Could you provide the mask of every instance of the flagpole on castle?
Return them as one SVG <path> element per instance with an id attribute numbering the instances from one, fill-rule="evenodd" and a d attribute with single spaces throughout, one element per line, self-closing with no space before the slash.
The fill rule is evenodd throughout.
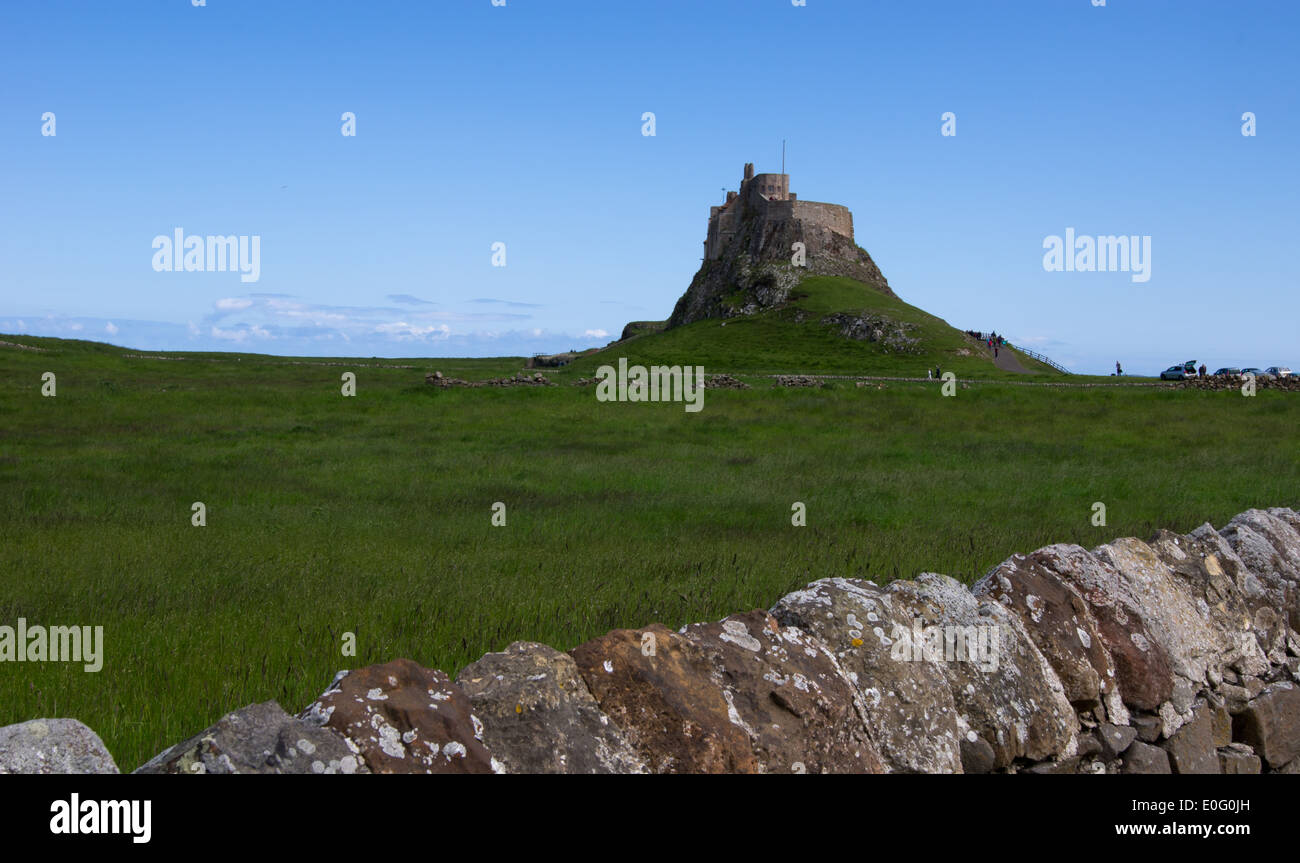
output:
<path id="1" fill-rule="evenodd" d="M 782 174 L 785 175 L 785 151 L 786 141 L 787 140 L 783 139 L 782 148 Z"/>

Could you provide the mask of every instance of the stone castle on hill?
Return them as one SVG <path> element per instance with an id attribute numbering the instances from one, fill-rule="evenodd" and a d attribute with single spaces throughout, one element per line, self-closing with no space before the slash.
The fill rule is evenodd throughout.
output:
<path id="1" fill-rule="evenodd" d="M 798 200 L 796 194 L 789 192 L 789 174 L 755 174 L 753 163 L 746 163 L 739 191 L 728 192 L 724 204 L 711 207 L 704 256 L 705 261 L 717 259 L 738 231 L 745 218 L 752 215 L 767 225 L 792 220 L 800 222 L 808 229 L 829 231 L 838 234 L 852 243 L 854 236 L 852 213 L 842 205 Z"/>
<path id="2" fill-rule="evenodd" d="M 669 328 L 707 318 L 722 318 L 751 313 L 783 304 L 805 274 L 849 277 L 891 297 L 896 296 L 867 252 L 856 244 L 852 212 L 842 205 L 802 200 L 791 192 L 788 173 L 755 173 L 753 164 L 748 162 L 738 191 L 729 191 L 723 204 L 711 207 L 704 247 L 703 263 L 685 294 L 680 298 L 667 324 Z"/>

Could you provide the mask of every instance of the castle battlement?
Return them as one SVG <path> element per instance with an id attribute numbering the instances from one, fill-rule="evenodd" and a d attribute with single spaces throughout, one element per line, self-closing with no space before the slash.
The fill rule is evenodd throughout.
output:
<path id="1" fill-rule="evenodd" d="M 763 235 L 767 235 L 769 227 L 781 222 L 796 221 L 802 223 L 807 234 L 821 233 L 817 229 L 827 230 L 844 238 L 852 245 L 854 241 L 852 213 L 841 205 L 799 200 L 789 189 L 789 175 L 782 173 L 755 174 L 753 163 L 744 165 L 743 177 L 738 191 L 728 191 L 724 203 L 711 207 L 704 249 L 705 261 L 718 259 L 747 218 L 757 218 L 763 222 Z"/>

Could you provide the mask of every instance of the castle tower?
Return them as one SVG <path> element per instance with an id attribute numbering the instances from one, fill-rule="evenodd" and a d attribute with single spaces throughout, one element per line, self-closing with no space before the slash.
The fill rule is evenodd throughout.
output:
<path id="1" fill-rule="evenodd" d="M 760 196 L 767 201 L 783 201 L 789 199 L 789 178 L 787 174 L 764 173 L 755 175 L 747 185 L 754 195 Z M 750 201 L 755 204 L 758 200 L 754 198 Z"/>
<path id="2" fill-rule="evenodd" d="M 755 173 L 754 163 L 745 163 L 739 192 L 727 191 L 724 204 L 710 207 L 708 227 L 704 244 L 704 257 L 706 261 L 719 259 L 726 247 L 749 219 L 758 218 L 767 233 L 767 226 L 789 223 L 795 223 L 810 253 L 831 243 L 832 235 L 839 235 L 851 246 L 854 242 L 852 215 L 848 209 L 839 205 L 802 200 L 790 191 L 789 175 L 785 173 Z"/>

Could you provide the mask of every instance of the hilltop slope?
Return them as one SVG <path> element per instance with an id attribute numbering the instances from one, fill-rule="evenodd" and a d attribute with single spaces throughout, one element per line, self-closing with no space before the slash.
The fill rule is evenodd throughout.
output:
<path id="1" fill-rule="evenodd" d="M 769 374 L 798 372 L 853 375 L 922 376 L 937 366 L 958 374 L 991 378 L 1021 376 L 995 367 L 991 352 L 980 342 L 935 316 L 871 285 L 845 276 L 807 275 L 784 288 L 781 299 L 764 302 L 758 294 L 738 288 L 714 301 L 714 315 L 657 331 L 645 329 L 603 350 L 582 358 L 569 367 L 576 373 L 589 374 L 613 357 L 627 357 L 631 363 L 704 365 L 706 372 Z M 1021 365 L 1032 373 L 1057 373 L 1023 354 L 1015 354 Z M 687 300 L 685 295 L 678 304 L 679 311 Z"/>

